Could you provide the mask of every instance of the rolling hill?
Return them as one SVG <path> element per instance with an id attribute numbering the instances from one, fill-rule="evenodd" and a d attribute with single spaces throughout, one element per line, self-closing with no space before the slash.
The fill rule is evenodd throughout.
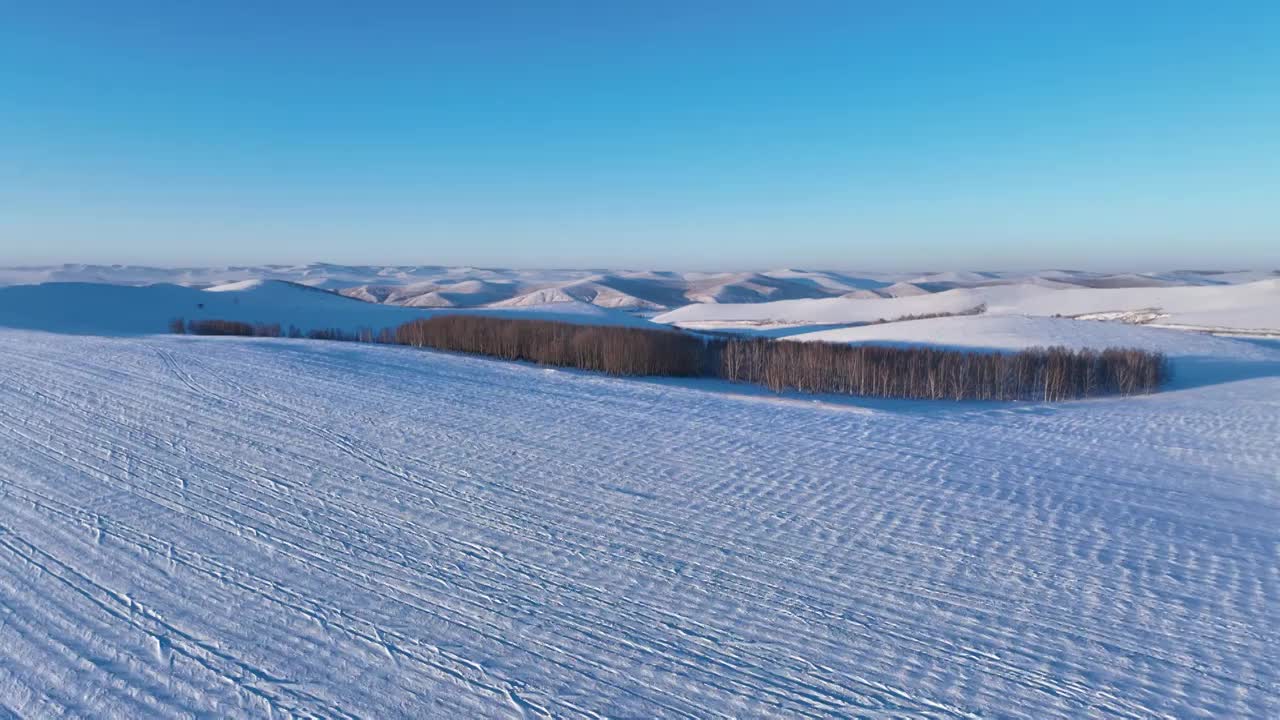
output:
<path id="1" fill-rule="evenodd" d="M 987 315 L 1061 316 L 1121 320 L 1132 319 L 1152 324 L 1225 331 L 1280 333 L 1280 279 L 1269 279 L 1239 284 L 1217 285 L 1155 286 L 1118 288 L 1048 287 L 1039 283 L 999 284 L 890 298 L 834 298 L 742 304 L 704 304 L 687 306 L 655 317 L 654 321 L 692 328 L 747 328 L 776 325 L 845 324 L 873 323 L 917 315 L 961 313 L 981 307 Z"/>
<path id="2" fill-rule="evenodd" d="M 248 280 L 218 285 L 204 290 L 168 284 L 137 286 L 90 283 L 53 283 L 0 287 L 0 327 L 83 334 L 127 335 L 165 332 L 172 318 L 228 320 L 296 326 L 303 331 L 334 328 L 352 332 L 366 327 L 375 331 L 390 328 L 413 319 L 454 310 L 435 308 L 418 308 L 369 303 L 300 284 L 273 280 Z M 578 301 L 548 305 L 532 304 L 517 308 L 471 308 L 462 313 L 553 319 L 589 324 L 642 326 L 648 324 L 642 319 Z"/>
<path id="3" fill-rule="evenodd" d="M 993 272 L 869 273 L 785 268 L 760 272 L 685 272 L 642 270 L 555 269 L 535 270 L 433 266 L 369 266 L 314 263 L 302 265 L 276 265 L 170 268 L 123 265 L 70 265 L 0 268 L 0 286 L 64 282 L 81 282 L 126 285 L 172 284 L 199 289 L 246 280 L 280 280 L 339 292 L 365 302 L 428 308 L 543 304 L 547 301 L 577 301 L 639 313 L 660 313 L 692 304 L 748 304 L 833 298 L 870 299 L 1027 285 L 1050 289 L 1155 289 L 1191 286 L 1227 286 L 1280 277 L 1273 271 L 1233 271 L 1189 270 L 1143 273 L 1104 273 L 1064 270 L 1032 272 Z"/>

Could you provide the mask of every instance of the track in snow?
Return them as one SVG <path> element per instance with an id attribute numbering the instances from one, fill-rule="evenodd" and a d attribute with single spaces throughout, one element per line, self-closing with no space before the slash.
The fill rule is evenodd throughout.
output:
<path id="1" fill-rule="evenodd" d="M 754 402 L 688 387 L 617 380 L 405 349 L 303 342 L 173 338 L 110 339 L 0 331 L 0 715 L 217 716 L 841 716 L 1026 717 L 1277 716 L 1280 569 L 1280 378 L 1273 375 L 1145 398 L 1061 404 L 910 406 L 867 412 L 799 403 Z"/>

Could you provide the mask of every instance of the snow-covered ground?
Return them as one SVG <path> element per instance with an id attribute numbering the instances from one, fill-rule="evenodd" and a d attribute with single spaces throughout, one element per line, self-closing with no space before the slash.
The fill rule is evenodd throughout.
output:
<path id="1" fill-rule="evenodd" d="M 1280 279 L 1265 279 L 1239 284 L 1109 288 L 1059 287 L 1027 282 L 952 289 L 936 293 L 888 298 L 843 297 L 742 304 L 711 304 L 689 305 L 655 317 L 654 321 L 683 327 L 725 329 L 779 325 L 844 324 L 892 321 L 906 316 L 945 313 L 964 313 L 980 307 L 989 315 L 1074 316 L 1114 316 L 1121 319 L 1205 329 L 1280 333 Z"/>
<path id="2" fill-rule="evenodd" d="M 911 316 L 981 312 L 986 316 L 1078 317 L 1122 323 L 1265 335 L 1280 335 L 1280 278 L 1227 284 L 1110 288 L 1086 288 L 1050 280 L 985 285 L 930 292 L 901 283 L 874 290 L 852 290 L 844 296 L 747 303 L 696 302 L 662 313 L 663 302 L 678 302 L 680 294 L 645 283 L 671 283 L 664 275 L 652 273 L 614 283 L 638 295 L 630 295 L 600 280 L 548 287 L 478 306 L 468 306 L 458 295 L 438 290 L 413 294 L 397 304 L 380 293 L 338 293 L 283 280 L 244 279 L 200 288 L 183 285 L 53 282 L 0 286 L 0 327 L 92 333 L 131 334 L 163 332 L 172 318 L 209 318 L 295 325 L 304 330 L 330 328 L 378 330 L 438 312 L 460 312 L 544 318 L 584 323 L 653 327 L 651 322 L 688 328 L 792 335 L 834 327 L 899 320 Z M 502 297 L 498 282 L 460 281 L 474 296 Z M 781 283 L 814 280 L 793 272 L 772 280 L 776 293 L 801 293 Z M 698 283 L 720 279 L 693 278 Z M 964 278 L 951 273 L 952 282 Z"/>
<path id="3" fill-rule="evenodd" d="M 0 716 L 651 717 L 1278 717 L 1280 709 L 1280 349 L 1275 344 L 1095 323 L 1173 349 L 1179 385 L 1159 395 L 1046 405 L 779 399 L 718 384 L 630 381 L 402 348 L 302 341 L 161 336 L 113 338 L 0 329 Z M 973 332 L 1014 346 L 1079 332 L 1084 322 L 950 317 L 925 328 L 940 342 L 957 343 Z"/>
<path id="4" fill-rule="evenodd" d="M 250 280 L 216 286 L 202 290 L 169 284 L 132 286 L 91 283 L 54 283 L 0 287 L 0 327 L 47 330 L 89 334 L 145 334 L 165 332 L 172 318 L 229 320 L 294 325 L 303 331 L 335 328 L 353 332 L 365 327 L 375 332 L 419 318 L 453 311 L 439 308 L 416 308 L 374 304 L 290 282 Z M 519 307 L 469 309 L 467 313 L 531 318 L 589 324 L 649 326 L 649 322 L 629 314 L 575 301 L 548 305 L 533 304 Z"/>
<path id="5" fill-rule="evenodd" d="M 1238 359 L 1245 355 L 1256 354 L 1262 346 L 1230 338 L 1158 327 L 1136 326 L 1119 322 L 1081 320 L 1068 318 L 984 314 L 972 316 L 946 317 L 837 328 L 790 334 L 785 339 L 797 341 L 810 341 L 940 346 L 953 348 L 1014 351 L 1037 346 L 1063 346 L 1075 349 L 1102 349 L 1110 347 L 1134 347 L 1161 352 L 1174 357 L 1213 357 Z"/>
<path id="6" fill-rule="evenodd" d="M 368 302 L 427 308 L 543 305 L 553 302 L 576 302 L 646 314 L 703 304 L 748 304 L 800 301 L 791 308 L 805 308 L 810 301 L 836 298 L 866 300 L 941 294 L 951 290 L 981 290 L 1013 285 L 1039 290 L 1068 289 L 1157 289 L 1175 287 L 1222 287 L 1280 277 L 1280 270 L 1233 271 L 1189 270 L 1169 272 L 1106 273 L 1065 270 L 1018 272 L 878 272 L 784 269 L 761 271 L 686 272 L 612 269 L 517 269 L 433 266 L 378 266 L 313 263 L 294 265 L 264 265 L 163 268 L 141 266 L 70 264 L 34 267 L 0 267 L 0 286 L 65 282 L 129 285 L 173 284 L 200 289 L 244 281 L 279 280 L 330 290 Z M 906 314 L 894 303 L 888 303 L 883 311 L 896 315 Z M 949 303 L 947 297 L 922 303 Z M 1117 310 L 1113 302 L 1099 311 Z M 1107 298 L 1106 293 L 1078 296 Z"/>

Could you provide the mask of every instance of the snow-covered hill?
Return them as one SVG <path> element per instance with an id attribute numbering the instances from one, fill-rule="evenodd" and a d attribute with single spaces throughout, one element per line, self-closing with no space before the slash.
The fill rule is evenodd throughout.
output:
<path id="1" fill-rule="evenodd" d="M 745 304 L 690 305 L 655 317 L 654 321 L 689 327 L 718 328 L 770 325 L 845 324 L 890 321 L 907 316 L 946 313 L 961 313 L 982 306 L 989 315 L 1015 314 L 1039 316 L 1084 316 L 1113 313 L 1113 320 L 1135 311 L 1150 311 L 1142 319 L 1147 322 L 1186 327 L 1280 332 L 1280 279 L 1267 279 L 1240 284 L 1112 288 L 1057 287 L 1036 283 L 990 285 L 889 298 L 847 297 Z"/>
<path id="2" fill-rule="evenodd" d="M 282 281 L 245 280 L 216 286 L 203 290 L 173 285 L 130 286 L 86 283 L 56 283 L 0 287 L 0 327 L 5 327 L 88 334 L 140 334 L 165 332 L 171 319 L 216 319 L 293 325 L 303 330 L 338 328 L 351 333 L 364 327 L 375 331 L 448 310 L 415 308 L 367 303 L 331 292 Z M 462 311 L 471 314 L 504 315 L 570 321 L 579 323 L 642 326 L 647 322 L 630 315 L 579 302 L 509 308 L 481 308 Z"/>
<path id="3" fill-rule="evenodd" d="M 1150 284 L 1139 287 L 1086 287 L 1060 281 L 1061 270 L 1020 282 L 978 273 L 919 276 L 911 283 L 793 270 L 746 274 L 629 272 L 583 275 L 551 283 L 546 273 L 463 269 L 435 269 L 441 279 L 395 284 L 365 284 L 334 291 L 320 289 L 343 272 L 309 266 L 303 271 L 272 271 L 302 277 L 314 284 L 251 277 L 194 285 L 85 282 L 0 285 L 0 326 L 108 334 L 162 332 L 171 318 L 213 318 L 298 325 L 302 328 L 382 329 L 435 312 L 450 310 L 566 319 L 578 322 L 648 326 L 647 315 L 658 323 L 697 329 L 803 332 L 804 327 L 823 328 L 892 321 L 914 316 L 975 312 L 980 307 L 986 315 L 1066 316 L 1177 328 L 1267 334 L 1280 334 L 1280 279 L 1186 284 Z M 155 280 L 160 275 L 135 268 L 118 268 L 114 277 Z M 756 299 L 781 296 L 801 299 L 740 303 L 717 302 L 744 293 Z M 930 292 L 928 286 L 962 281 L 982 284 Z M 54 274 L 110 275 L 104 270 L 63 269 Z M 403 279 L 428 274 L 420 269 L 395 275 Z M 198 276 L 194 271 L 174 272 L 189 280 Z M 1232 280 L 1250 280 L 1253 275 L 1236 273 Z M 664 306 L 689 302 L 665 313 Z M 256 273 L 237 267 L 231 274 Z M 461 279 L 478 273 L 489 279 Z M 197 277 L 211 280 L 213 271 Z M 379 270 L 384 279 L 395 273 Z"/>
<path id="4" fill-rule="evenodd" d="M 1280 547 L 1280 343 L 1161 329 L 1150 324 L 1275 328 L 1280 281 L 1144 283 L 1143 287 L 1087 287 L 1049 275 L 1016 282 L 992 273 L 877 278 L 792 271 L 745 275 L 594 272 L 560 279 L 469 269 L 397 270 L 360 286 L 364 300 L 321 289 L 358 271 L 308 268 L 309 285 L 251 276 L 177 284 L 46 283 L 0 287 L 0 716 L 671 717 L 1275 717 L 1280 709 L 1280 664 L 1272 661 Z M 459 312 L 644 326 L 637 314 L 697 288 L 811 293 L 802 299 L 750 304 L 695 304 L 661 316 L 664 322 L 717 327 L 786 323 L 791 341 L 884 342 L 985 349 L 1138 346 L 1170 355 L 1175 382 L 1160 394 L 1049 405 L 916 402 L 773 395 L 761 389 L 700 380 L 632 381 L 403 348 L 312 341 L 164 336 L 170 318 L 214 318 L 319 328 L 378 329 L 437 313 Z M 970 309 L 983 304 L 984 314 L 847 327 L 848 323 Z M 479 309 L 444 308 L 482 296 L 502 297 Z"/>
<path id="5" fill-rule="evenodd" d="M 683 272 L 640 270 L 554 269 L 542 270 L 431 266 L 368 266 L 315 263 L 295 266 L 285 265 L 167 268 L 120 265 L 70 265 L 0 268 L 0 286 L 52 282 L 81 282 L 129 285 L 174 284 L 197 289 L 248 280 L 280 280 L 326 289 L 369 302 L 416 307 L 466 307 L 541 304 L 538 298 L 553 297 L 639 312 L 670 310 L 690 304 L 760 303 L 803 299 L 896 297 L 993 286 L 1028 285 L 1044 288 L 1161 288 L 1185 286 L 1220 286 L 1277 278 L 1275 271 L 1188 271 L 1137 273 L 1099 273 L 1082 271 L 885 273 L 845 272 L 785 268 L 760 272 Z"/>
<path id="6" fill-rule="evenodd" d="M 1280 345 L 1280 341 L 1262 341 L 1115 322 L 1101 322 L 1064 318 L 1011 315 L 980 315 L 937 318 L 803 332 L 787 335 L 786 340 L 926 346 L 968 350 L 1014 351 L 1034 347 L 1062 346 L 1075 349 L 1138 348 L 1163 353 L 1171 359 L 1174 372 L 1170 388 L 1191 387 L 1277 372 L 1271 361 Z"/>
<path id="7" fill-rule="evenodd" d="M 946 317 L 828 329 L 788 335 L 786 340 L 921 345 L 970 349 L 1017 350 L 1032 347 L 1063 346 L 1076 349 L 1118 347 L 1134 347 L 1162 352 L 1174 356 L 1238 356 L 1242 348 L 1255 347 L 1245 341 L 1198 333 L 1112 322 L 1097 322 L 1067 318 L 985 314 L 972 316 Z"/>
<path id="8" fill-rule="evenodd" d="M 1053 405 L 804 401 L 698 382 L 637 382 L 401 348 L 303 341 L 161 336 L 104 338 L 0 329 L 0 715 L 23 717 L 778 717 L 1273 718 L 1280 715 L 1280 667 L 1274 652 L 1280 593 L 1280 350 L 1265 343 L 1170 333 L 1242 372 L 1156 395 Z M 1043 318 L 1027 328 L 1008 317 L 984 333 L 1042 334 Z M 163 286 L 140 289 L 149 300 L 193 297 Z M 993 318 L 948 318 L 964 322 L 950 343 Z M 324 300 L 370 311 L 406 312 L 333 297 Z M 232 298 L 253 288 L 194 296 Z"/>

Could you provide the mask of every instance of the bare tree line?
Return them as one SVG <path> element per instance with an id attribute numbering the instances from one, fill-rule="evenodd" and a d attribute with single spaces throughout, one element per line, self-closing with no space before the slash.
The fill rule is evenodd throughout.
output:
<path id="1" fill-rule="evenodd" d="M 1168 362 L 1162 354 L 1133 349 L 1071 350 L 1063 347 L 1033 348 L 1014 353 L 974 352 L 918 347 L 910 348 L 813 342 L 783 342 L 760 339 L 728 339 L 720 350 L 719 377 L 733 381 L 758 383 L 776 391 L 792 389 L 807 392 L 822 392 L 894 398 L 974 400 L 1062 400 L 1112 394 L 1150 393 L 1169 377 Z"/>
<path id="2" fill-rule="evenodd" d="M 170 332 L 181 334 L 224 336 L 271 337 L 282 337 L 281 325 L 273 323 L 253 323 L 215 319 L 209 319 L 185 321 L 181 318 L 174 318 L 169 325 Z"/>
<path id="3" fill-rule="evenodd" d="M 451 315 L 415 320 L 400 326 L 394 331 L 394 343 L 486 355 L 512 360 L 523 360 L 548 365 L 570 367 L 619 375 L 697 376 L 703 374 L 706 351 L 704 341 L 694 336 L 676 331 L 650 330 L 612 326 L 588 326 L 549 321 Z"/>
<path id="4" fill-rule="evenodd" d="M 283 333 L 279 325 L 218 320 L 172 321 L 171 331 L 194 334 L 288 337 L 395 344 L 467 353 L 628 376 L 712 377 L 762 385 L 770 389 L 910 399 L 1058 401 L 1104 395 L 1149 393 L 1158 389 L 1171 375 L 1165 355 L 1131 348 L 1072 350 L 1063 347 L 1037 348 L 1007 353 L 790 341 L 760 338 L 706 338 L 681 331 L 581 325 L 551 321 L 464 315 L 444 315 L 410 321 L 392 330 L 347 332 L 337 329 L 312 330 L 304 334 L 293 326 Z"/>
<path id="5" fill-rule="evenodd" d="M 947 317 L 970 316 L 979 315 L 985 313 L 987 309 L 987 305 L 984 303 L 959 311 L 947 312 L 939 312 L 901 315 L 891 319 L 881 318 L 864 324 L 873 325 L 929 319 Z"/>
<path id="6" fill-rule="evenodd" d="M 278 337 L 371 342 L 376 341 L 371 329 L 363 329 L 354 333 L 335 328 L 329 329 L 314 329 L 304 332 L 292 324 L 285 330 L 277 323 L 254 323 L 216 319 L 188 320 L 181 318 L 174 318 L 169 323 L 169 332 L 177 334 L 208 335 L 213 336 Z M 389 336 L 389 331 L 383 331 L 384 338 Z M 383 342 L 391 342 L 385 338 Z"/>

